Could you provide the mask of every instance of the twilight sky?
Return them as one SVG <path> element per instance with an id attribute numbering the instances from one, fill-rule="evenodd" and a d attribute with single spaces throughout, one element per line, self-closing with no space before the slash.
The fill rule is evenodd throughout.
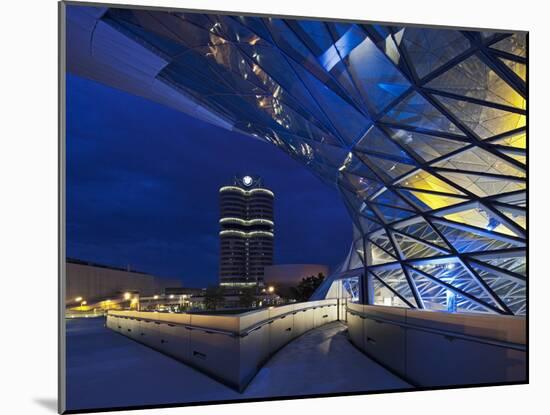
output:
<path id="1" fill-rule="evenodd" d="M 166 107 L 86 79 L 68 75 L 67 80 L 67 253 L 69 257 L 111 265 L 131 268 L 161 276 L 179 278 L 185 286 L 200 287 L 216 283 L 218 274 L 219 186 L 230 183 L 235 174 L 262 175 L 265 186 L 275 191 L 275 263 L 322 263 L 334 267 L 345 257 L 351 238 L 351 223 L 343 203 L 335 190 L 324 184 L 304 167 L 273 146 L 243 135 L 216 127 Z"/>

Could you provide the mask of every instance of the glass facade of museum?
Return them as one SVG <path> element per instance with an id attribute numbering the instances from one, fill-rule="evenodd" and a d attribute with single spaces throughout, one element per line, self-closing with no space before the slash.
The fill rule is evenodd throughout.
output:
<path id="1" fill-rule="evenodd" d="M 210 122 L 268 141 L 301 162 L 331 186 L 338 187 L 354 224 L 354 240 L 349 254 L 337 272 L 325 282 L 318 294 L 328 293 L 334 280 L 343 279 L 361 302 L 456 312 L 476 312 L 522 315 L 526 313 L 527 183 L 526 153 L 527 41 L 525 33 L 485 32 L 387 25 L 123 9 L 75 7 L 68 10 L 68 70 L 167 105 Z"/>

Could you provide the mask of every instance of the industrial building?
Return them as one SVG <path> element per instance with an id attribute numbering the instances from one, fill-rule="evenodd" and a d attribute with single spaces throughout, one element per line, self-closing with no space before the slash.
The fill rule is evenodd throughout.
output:
<path id="1" fill-rule="evenodd" d="M 65 300 L 67 305 L 79 303 L 84 299 L 88 304 L 110 298 L 118 298 L 128 292 L 137 293 L 141 296 L 151 296 L 163 293 L 166 288 L 173 287 L 181 287 L 181 280 L 163 278 L 137 271 L 69 258 L 66 262 L 66 293 Z"/>

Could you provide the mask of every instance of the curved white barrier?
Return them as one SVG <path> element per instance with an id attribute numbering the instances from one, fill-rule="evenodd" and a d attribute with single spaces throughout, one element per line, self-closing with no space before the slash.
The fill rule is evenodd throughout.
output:
<path id="1" fill-rule="evenodd" d="M 176 314 L 149 312 L 123 311 L 109 311 L 106 323 L 107 327 L 137 341 L 173 357 L 202 371 L 239 391 L 243 391 L 259 369 L 271 355 L 293 339 L 310 330 L 338 319 L 337 300 L 322 300 L 275 307 L 234 315 Z"/>
<path id="2" fill-rule="evenodd" d="M 526 321 L 523 317 L 476 314 L 462 314 L 428 311 L 413 309 L 355 304 L 348 304 L 347 308 L 348 329 L 351 342 L 372 358 L 416 386 L 425 387 L 454 386 L 476 384 L 511 383 L 527 382 L 526 353 Z"/>

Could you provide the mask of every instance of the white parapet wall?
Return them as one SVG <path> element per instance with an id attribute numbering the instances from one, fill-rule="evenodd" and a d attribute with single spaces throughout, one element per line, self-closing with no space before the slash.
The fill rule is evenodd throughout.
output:
<path id="1" fill-rule="evenodd" d="M 107 327 L 139 342 L 175 358 L 198 369 L 242 392 L 268 358 L 288 342 L 310 330 L 338 319 L 338 300 L 321 300 L 264 309 L 233 315 L 209 314 L 179 314 L 112 310 L 108 312 L 106 323 Z"/>
<path id="2" fill-rule="evenodd" d="M 415 385 L 421 387 L 438 387 L 462 385 L 527 382 L 526 354 L 526 321 L 524 317 L 477 314 L 464 314 L 428 311 L 415 309 L 355 304 L 347 304 L 348 328 L 351 342 L 371 357 Z"/>

